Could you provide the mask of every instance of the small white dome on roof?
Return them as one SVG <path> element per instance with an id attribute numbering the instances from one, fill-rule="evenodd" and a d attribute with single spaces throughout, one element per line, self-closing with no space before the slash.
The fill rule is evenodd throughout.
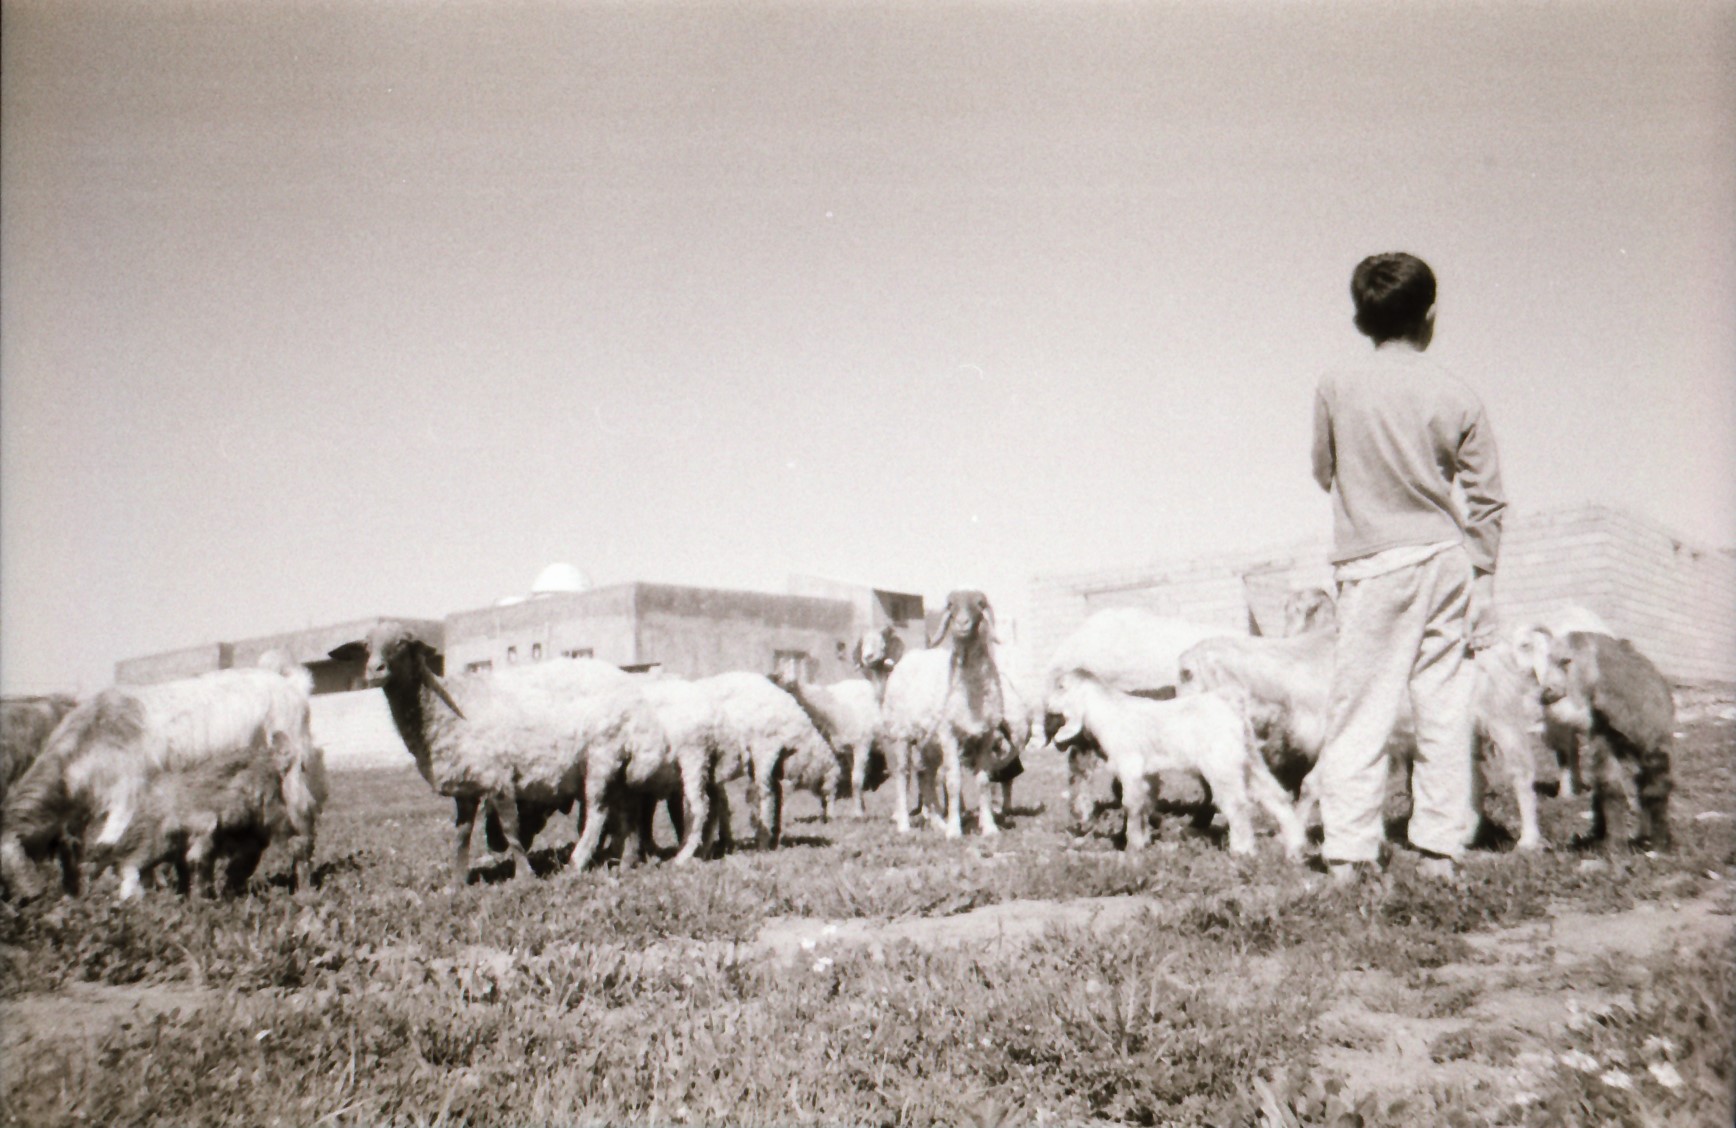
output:
<path id="1" fill-rule="evenodd" d="M 543 569 L 533 584 L 531 590 L 531 595 L 580 592 L 588 590 L 593 586 L 587 576 L 577 568 L 569 563 L 557 562 L 549 565 Z"/>
<path id="2" fill-rule="evenodd" d="M 504 607 L 513 606 L 525 602 L 526 597 L 517 595 L 509 595 L 499 598 L 495 603 L 495 607 Z"/>

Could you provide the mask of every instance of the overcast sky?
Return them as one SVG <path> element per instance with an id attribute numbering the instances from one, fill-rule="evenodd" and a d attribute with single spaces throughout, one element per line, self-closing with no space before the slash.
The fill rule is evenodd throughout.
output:
<path id="1" fill-rule="evenodd" d="M 1310 405 L 1318 371 L 1365 346 L 1350 324 L 1348 273 L 1363 254 L 1405 248 L 1428 259 L 1442 278 L 1435 353 L 1485 399 L 1518 514 L 1595 501 L 1640 513 L 1701 546 L 1736 543 L 1736 6 L 1726 3 L 731 3 L 94 3 L 5 0 L 0 79 L 0 680 L 8 691 L 101 687 L 123 656 L 381 614 L 439 616 L 524 591 L 548 561 L 571 560 L 599 584 L 643 580 L 778 590 L 797 572 L 927 593 L 978 585 L 1016 615 L 1032 575 L 1325 537 L 1330 511 L 1308 473 Z"/>

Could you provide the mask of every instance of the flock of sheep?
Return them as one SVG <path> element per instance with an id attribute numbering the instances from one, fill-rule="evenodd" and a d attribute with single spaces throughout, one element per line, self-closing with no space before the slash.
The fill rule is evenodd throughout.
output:
<path id="1" fill-rule="evenodd" d="M 1067 756 L 1075 825 L 1085 827 L 1097 813 L 1091 776 L 1105 764 L 1126 817 L 1126 849 L 1147 845 L 1151 804 L 1164 776 L 1179 773 L 1201 781 L 1236 853 L 1255 850 L 1254 808 L 1266 810 L 1288 857 L 1301 858 L 1314 802 L 1311 771 L 1324 739 L 1336 633 L 1331 598 L 1318 590 L 1291 596 L 1281 637 L 1249 636 L 1127 608 L 1098 611 L 1056 650 L 1036 691 L 1018 686 L 1000 659 L 993 612 L 982 592 L 953 592 L 927 649 L 906 654 L 891 630 L 864 637 L 854 654 L 861 676 L 824 687 L 741 671 L 692 680 L 626 672 L 597 659 L 565 658 L 493 672 L 436 675 L 429 646 L 403 625 L 381 624 L 367 639 L 369 679 L 382 687 L 398 732 L 424 779 L 455 804 L 453 877 L 465 882 L 478 812 L 492 852 L 511 852 L 516 876 L 531 874 L 529 847 L 555 814 L 577 812 L 573 871 L 612 851 L 628 866 L 653 853 L 653 812 L 662 803 L 680 839 L 674 862 L 730 849 L 727 783 L 744 779 L 759 847 L 779 844 L 785 787 L 814 791 L 829 819 L 841 791 L 861 815 L 864 793 L 891 779 L 896 828 L 910 830 L 912 780 L 920 815 L 954 838 L 962 834 L 966 774 L 973 778 L 980 834 L 999 832 L 989 794 L 998 782 L 1005 812 L 1024 755 L 1050 744 Z M 65 890 L 79 892 L 85 867 L 118 870 L 122 898 L 137 896 L 166 865 L 181 892 L 215 891 L 220 861 L 228 889 L 242 890 L 271 841 L 288 845 L 292 882 L 309 878 L 318 815 L 328 795 L 322 754 L 310 735 L 308 672 L 269 655 L 258 669 L 225 670 L 161 685 L 108 688 L 81 702 L 65 697 L 7 699 L 0 773 L 0 877 L 14 899 L 41 893 L 40 863 L 57 858 Z M 1535 793 L 1536 755 L 1546 744 L 1559 758 L 1563 794 L 1589 786 L 1592 841 L 1607 837 L 1610 816 L 1631 812 L 1636 843 L 1667 849 L 1673 707 L 1668 685 L 1650 662 L 1588 612 L 1574 609 L 1549 622 L 1525 623 L 1477 655 L 1476 722 L 1483 768 L 1511 786 L 1521 815 L 1519 849 L 1541 848 Z M 1411 739 L 1402 724 L 1388 746 L 1395 771 L 1406 765 Z"/>

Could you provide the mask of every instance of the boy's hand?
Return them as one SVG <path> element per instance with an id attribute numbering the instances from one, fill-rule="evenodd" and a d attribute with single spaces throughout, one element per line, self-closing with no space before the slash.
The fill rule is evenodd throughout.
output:
<path id="1" fill-rule="evenodd" d="M 1498 641 L 1499 621 L 1495 606 L 1493 573 L 1477 571 L 1474 575 L 1468 614 L 1468 649 L 1475 653 L 1492 645 Z"/>

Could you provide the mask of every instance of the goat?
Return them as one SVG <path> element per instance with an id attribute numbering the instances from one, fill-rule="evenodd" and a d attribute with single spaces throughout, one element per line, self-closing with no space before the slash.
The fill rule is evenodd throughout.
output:
<path id="1" fill-rule="evenodd" d="M 1233 694 L 1204 692 L 1167 700 L 1153 700 L 1117 691 L 1089 672 L 1069 671 L 1059 674 L 1049 705 L 1064 718 L 1056 736 L 1059 743 L 1070 744 L 1086 733 L 1119 784 L 1126 815 L 1126 850 L 1139 851 L 1149 843 L 1148 808 L 1164 772 L 1184 772 L 1200 778 L 1229 825 L 1229 850 L 1245 855 L 1254 851 L 1251 801 L 1263 806 L 1278 825 L 1286 856 L 1299 860 L 1305 843 L 1303 826 L 1286 792 L 1251 746 L 1251 731 L 1240 700 Z M 1083 771 L 1089 757 L 1074 756 L 1071 786 L 1079 822 L 1087 821 L 1082 807 Z"/>
<path id="2" fill-rule="evenodd" d="M 70 893 L 79 892 L 86 831 L 94 824 L 98 829 L 88 845 L 94 857 L 108 860 L 127 837 L 155 778 L 166 772 L 200 773 L 232 758 L 264 756 L 279 779 L 314 758 L 309 718 L 310 674 L 296 666 L 288 673 L 274 669 L 230 669 L 157 685 L 107 688 L 72 709 L 55 729 L 39 757 L 8 792 L 0 817 L 0 870 L 11 888 L 27 899 L 41 892 L 32 861 L 53 852 L 60 859 L 63 887 Z M 136 892 L 135 883 L 123 880 L 123 896 Z M 311 843 L 311 820 L 303 831 Z"/>
<path id="3" fill-rule="evenodd" d="M 1635 826 L 1630 842 L 1637 848 L 1671 849 L 1673 842 L 1666 809 L 1673 786 L 1670 759 L 1674 741 L 1675 709 L 1669 685 L 1653 663 L 1629 642 L 1599 633 L 1573 632 L 1552 641 L 1542 694 L 1546 712 L 1559 723 L 1579 735 L 1589 755 L 1591 826 L 1579 845 L 1596 845 L 1608 836 L 1608 807 L 1614 791 L 1621 789 Z"/>
<path id="4" fill-rule="evenodd" d="M 614 820 L 625 843 L 630 830 L 622 791 L 629 762 L 660 763 L 667 757 L 666 739 L 651 706 L 630 675 L 603 661 L 571 657 L 497 672 L 455 675 L 442 681 L 429 666 L 434 651 L 402 624 L 387 622 L 374 627 L 367 639 L 369 681 L 380 681 L 399 734 L 430 787 L 455 801 L 453 871 L 460 884 L 468 879 L 470 838 L 479 807 L 486 801 L 500 823 L 519 877 L 531 874 L 526 838 L 518 818 L 524 808 L 539 826 L 551 812 L 581 804 L 580 835 L 568 864 L 573 871 L 583 870 L 594 856 L 607 820 Z"/>
<path id="5" fill-rule="evenodd" d="M 988 836 L 998 832 L 988 800 L 987 786 L 991 773 L 1009 763 L 1023 747 L 1020 726 L 1028 737 L 1028 713 L 1011 680 L 1000 670 L 995 658 L 993 611 L 982 592 L 962 589 L 948 594 L 945 613 L 929 642 L 930 649 L 903 657 L 888 680 L 880 730 L 896 792 L 895 824 L 901 833 L 909 830 L 908 786 L 911 768 L 919 770 L 924 809 L 932 821 L 941 797 L 935 794 L 935 774 L 938 770 L 945 793 L 944 833 L 950 838 L 962 835 L 960 812 L 963 767 L 969 765 L 978 782 L 980 832 Z M 936 649 L 943 639 L 950 645 Z"/>

